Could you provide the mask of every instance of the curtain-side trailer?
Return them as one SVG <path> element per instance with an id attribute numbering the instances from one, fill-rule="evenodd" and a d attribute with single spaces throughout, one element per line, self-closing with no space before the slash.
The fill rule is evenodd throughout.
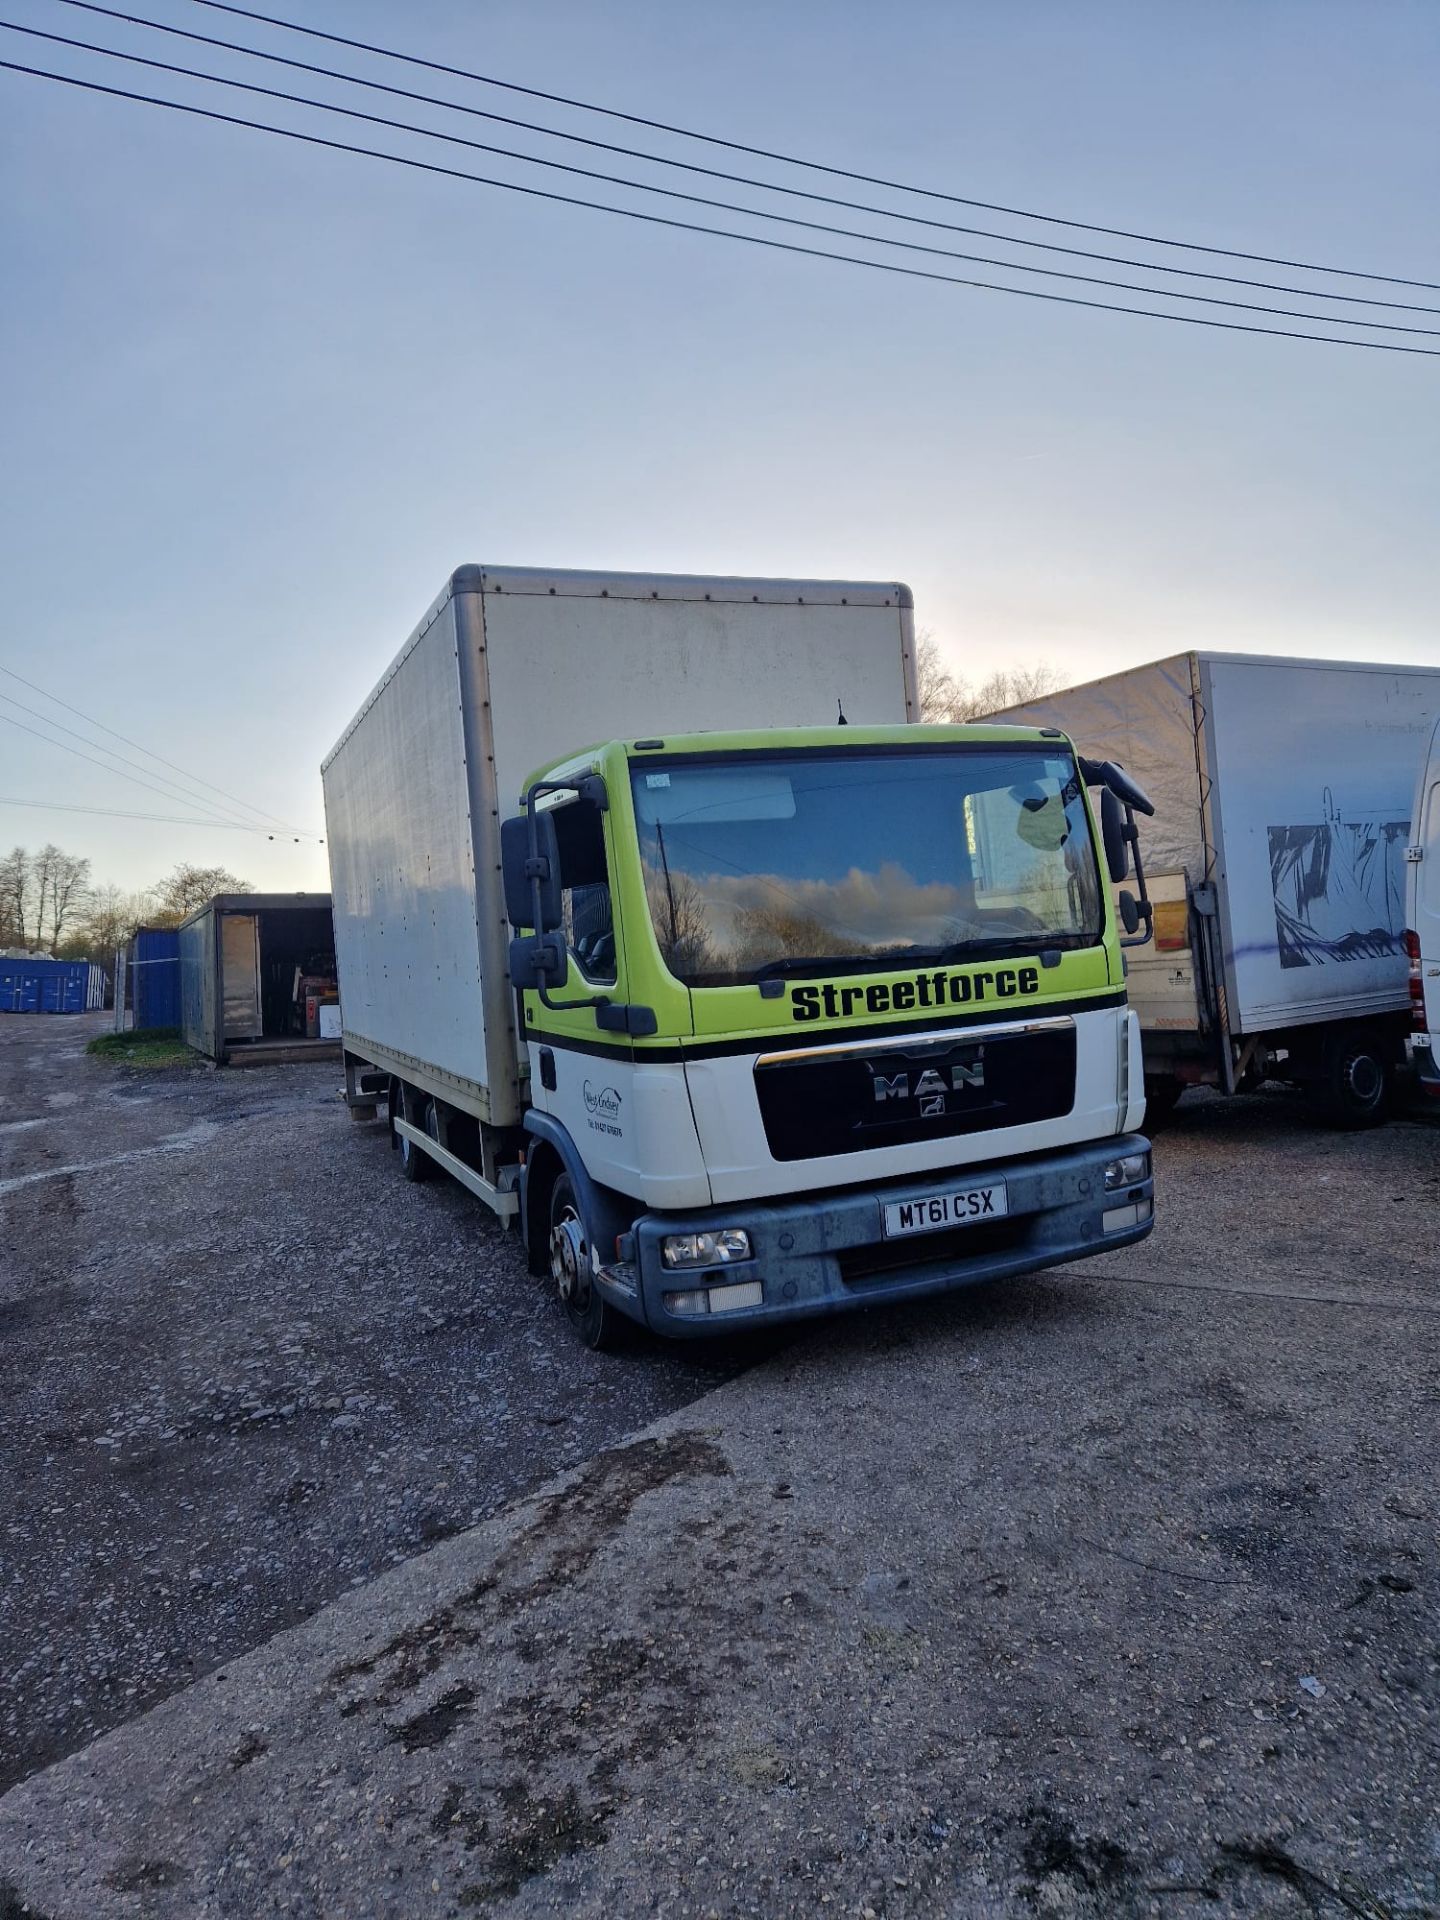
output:
<path id="1" fill-rule="evenodd" d="M 1116 769 L 1084 769 L 1055 730 L 918 726 L 911 596 L 899 585 L 464 568 L 452 577 L 324 764 L 323 773 L 348 1094 L 357 1113 L 383 1100 L 406 1177 L 447 1170 L 523 1231 L 533 1270 L 550 1273 L 573 1326 L 591 1345 L 608 1345 L 630 1320 L 677 1335 L 823 1313 L 1024 1271 L 1138 1240 L 1151 1229 L 1153 1191 L 1142 1109 L 1138 1031 L 1124 1001 L 1121 914 L 1101 871 L 1118 880 L 1127 862 L 1126 803 L 1147 804 Z M 1101 782 L 1101 840 L 1086 781 Z"/>
<path id="2" fill-rule="evenodd" d="M 1130 997 L 1142 1024 L 1147 1089 L 1152 1111 L 1174 1102 L 1187 1084 L 1208 1083 L 1232 1093 L 1273 1077 L 1299 1084 L 1340 1124 L 1367 1125 L 1384 1117 L 1389 1083 L 1403 1062 L 1409 1018 L 1404 937 L 1404 873 L 1417 763 L 1440 708 L 1440 670 L 1191 651 L 1007 709 L 995 718 L 1063 726 L 1081 752 L 1114 755 L 1145 785 L 1157 804 L 1139 840 L 1156 915 L 1154 946 L 1131 956 Z"/>

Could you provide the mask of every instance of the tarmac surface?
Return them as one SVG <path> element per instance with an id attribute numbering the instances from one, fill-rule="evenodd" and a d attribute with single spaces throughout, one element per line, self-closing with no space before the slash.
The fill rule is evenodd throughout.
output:
<path id="1" fill-rule="evenodd" d="M 669 1413 L 595 1435 L 557 1478 L 543 1460 L 554 1431 L 511 1424 L 526 1492 L 0 1798 L 0 1883 L 5 1916 L 1440 1914 L 1440 1131 L 1416 1124 L 1340 1136 L 1277 1094 L 1198 1102 L 1157 1142 L 1157 1233 L 1139 1249 L 904 1310 L 833 1322 L 683 1407 L 707 1383 L 662 1349 L 610 1361 L 578 1355 L 590 1395 L 664 1378 Z M 405 1324 L 383 1304 L 402 1278 L 379 1249 L 437 1199 L 475 1244 L 466 1196 L 365 1178 L 351 1156 L 386 1154 L 321 1102 L 147 1163 L 124 1205 L 173 1234 L 187 1214 L 157 1196 L 249 1141 L 243 1191 L 284 1194 L 254 1230 L 268 1246 L 304 1190 L 297 1158 L 335 1183 L 329 1212 L 362 1208 L 368 1262 L 383 1262 L 366 1300 L 376 1369 Z M 195 1218 L 166 1285 L 192 1269 L 237 1342 L 253 1322 L 278 1338 L 307 1290 L 271 1288 L 274 1260 L 244 1262 L 227 1290 Z M 385 1431 L 398 1452 L 372 1476 L 359 1457 L 326 1451 L 327 1499 L 343 1514 L 366 1479 L 423 1482 L 436 1471 L 399 1421 Z M 504 1291 L 533 1331 L 516 1352 L 562 1334 L 547 1303 L 522 1285 Z M 178 1478 L 148 1512 L 157 1550 L 185 1516 Z M 247 1455 L 262 1527 L 281 1463 Z M 187 1089 L 149 1089 L 182 1134 L 213 1114 L 174 1104 Z M 165 1348 L 128 1364 L 138 1393 L 146 1373 L 167 1381 L 178 1363 Z M 43 1552 L 26 1563 L 27 1612 L 44 1620 Z M 126 1257 L 101 1269 L 113 1278 L 140 1257 L 141 1224 L 125 1229 Z M 93 1363 L 77 1343 L 71 1379 L 78 1404 Z M 211 1562 L 250 1551 L 239 1523 Z"/>

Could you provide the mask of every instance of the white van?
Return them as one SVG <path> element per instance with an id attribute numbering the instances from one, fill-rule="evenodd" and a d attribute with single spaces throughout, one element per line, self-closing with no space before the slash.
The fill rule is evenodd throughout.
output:
<path id="1" fill-rule="evenodd" d="M 1412 844 L 1407 848 L 1406 919 L 1405 945 L 1410 964 L 1410 988 L 1413 1028 L 1410 1047 L 1422 1092 L 1440 1100 L 1440 725 L 1438 721 L 1422 761 L 1412 815 Z"/>

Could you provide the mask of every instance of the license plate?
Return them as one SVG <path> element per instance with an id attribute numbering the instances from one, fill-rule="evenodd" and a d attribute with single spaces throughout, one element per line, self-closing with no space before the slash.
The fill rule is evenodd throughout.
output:
<path id="1" fill-rule="evenodd" d="M 913 1200 L 885 1204 L 883 1212 L 884 1233 L 887 1238 L 934 1231 L 1001 1217 L 1008 1212 L 1006 1185 L 1002 1182 L 938 1193 Z"/>

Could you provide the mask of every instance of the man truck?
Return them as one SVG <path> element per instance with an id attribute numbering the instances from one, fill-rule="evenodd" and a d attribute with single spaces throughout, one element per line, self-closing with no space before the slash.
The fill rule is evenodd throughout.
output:
<path id="1" fill-rule="evenodd" d="M 1057 728 L 918 725 L 912 599 L 899 585 L 464 568 L 454 574 L 323 765 L 347 1095 L 357 1114 L 385 1103 L 402 1173 L 417 1181 L 443 1168 L 522 1232 L 533 1272 L 550 1276 L 572 1325 L 590 1346 L 612 1345 L 633 1320 L 667 1335 L 699 1335 L 936 1292 L 1125 1246 L 1151 1231 L 1153 1197 L 1137 1025 L 1126 1004 L 1123 940 L 1141 938 L 1149 903 L 1104 884 L 1125 877 L 1145 797 L 1118 767 L 1083 763 Z"/>

